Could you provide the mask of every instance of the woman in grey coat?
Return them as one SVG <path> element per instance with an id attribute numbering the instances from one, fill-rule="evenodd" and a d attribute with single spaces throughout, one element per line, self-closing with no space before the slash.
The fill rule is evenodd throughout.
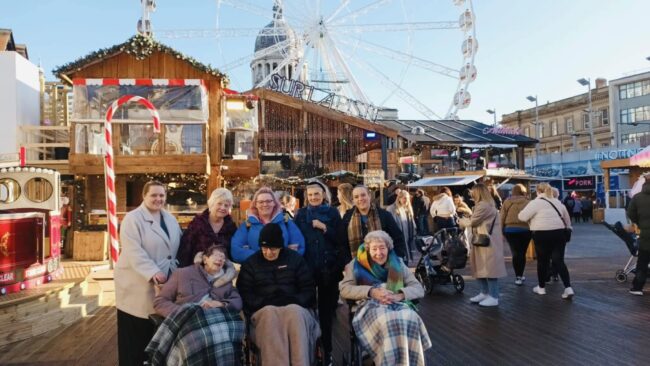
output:
<path id="1" fill-rule="evenodd" d="M 144 351 L 153 335 L 153 325 L 148 319 L 148 315 L 153 313 L 154 285 L 165 283 L 169 275 L 176 267 L 176 256 L 181 236 L 181 229 L 175 218 L 163 209 L 166 199 L 166 188 L 161 182 L 152 181 L 145 184 L 143 191 L 143 204 L 126 215 L 120 224 L 120 236 L 121 252 L 114 270 L 114 279 L 116 299 L 118 336 L 118 353 L 120 365 L 142 365 L 147 357 Z"/>
<path id="2" fill-rule="evenodd" d="M 473 303 L 477 303 L 481 306 L 499 306 L 499 291 L 498 278 L 507 276 L 503 252 L 503 239 L 500 219 L 491 193 L 484 184 L 476 184 L 470 192 L 475 204 L 471 218 L 462 218 L 459 223 L 461 227 L 471 227 L 473 238 L 480 233 L 489 234 L 490 242 L 489 246 L 472 246 L 470 253 L 470 261 L 474 276 L 479 282 L 482 287 L 480 293 L 469 300 Z"/>

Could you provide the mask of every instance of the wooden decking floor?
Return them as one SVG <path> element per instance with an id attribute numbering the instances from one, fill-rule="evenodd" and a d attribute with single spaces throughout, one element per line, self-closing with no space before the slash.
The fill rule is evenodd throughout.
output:
<path id="1" fill-rule="evenodd" d="M 560 282 L 548 284 L 546 296 L 535 295 L 531 290 L 535 283 L 535 262 L 529 262 L 526 271 L 527 282 L 521 287 L 515 286 L 511 276 L 501 282 L 501 302 L 499 308 L 482 308 L 470 304 L 468 299 L 478 291 L 477 283 L 468 276 L 465 292 L 457 295 L 451 286 L 434 287 L 434 292 L 421 300 L 419 313 L 427 326 L 433 345 L 425 354 L 428 365 L 645 365 L 650 358 L 650 296 L 636 297 L 628 293 L 630 283 L 620 284 L 614 281 L 614 272 L 626 263 L 625 251 L 618 251 L 616 256 L 604 256 L 588 258 L 576 258 L 569 252 L 567 261 L 576 295 L 571 302 L 560 298 L 563 287 Z M 91 316 L 67 327 L 34 339 L 16 343 L 0 348 L 0 365 L 115 365 L 117 357 L 115 307 L 104 307 Z M 340 306 L 334 336 L 335 360 L 339 361 L 348 348 L 347 317 L 346 307 Z M 614 247 L 623 245 L 611 238 Z"/>

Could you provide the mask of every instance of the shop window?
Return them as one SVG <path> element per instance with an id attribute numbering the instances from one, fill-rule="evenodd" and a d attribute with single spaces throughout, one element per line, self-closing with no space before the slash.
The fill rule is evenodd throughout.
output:
<path id="1" fill-rule="evenodd" d="M 103 125 L 98 123 L 75 123 L 74 132 L 75 130 L 75 153 L 82 154 L 93 154 L 98 155 L 102 153 L 105 139 Z"/>
<path id="2" fill-rule="evenodd" d="M 187 125 L 165 125 L 165 146 L 164 148 L 165 154 L 199 154 L 204 152 L 203 135 L 203 125 L 185 124 Z"/>
<path id="3" fill-rule="evenodd" d="M 256 159 L 256 154 L 255 137 L 258 130 L 258 115 L 257 100 L 241 96 L 226 98 L 224 108 L 225 134 L 223 156 L 237 160 L 241 160 Z"/>
<path id="4" fill-rule="evenodd" d="M 152 124 L 118 124 L 119 134 L 119 153 L 122 155 L 157 155 L 159 150 L 158 147 L 159 142 L 158 135 L 154 133 Z"/>
<path id="5" fill-rule="evenodd" d="M 246 160 L 254 158 L 254 131 L 227 131 L 224 146 L 224 156 L 230 157 L 237 160 Z"/>

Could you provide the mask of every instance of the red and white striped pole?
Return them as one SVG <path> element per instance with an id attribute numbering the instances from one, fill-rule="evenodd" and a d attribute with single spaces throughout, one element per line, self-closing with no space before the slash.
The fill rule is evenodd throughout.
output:
<path id="1" fill-rule="evenodd" d="M 116 110 L 122 105 L 129 102 L 138 102 L 146 107 L 152 115 L 155 133 L 160 133 L 160 118 L 158 112 L 152 103 L 143 97 L 132 95 L 126 95 L 113 102 L 106 112 L 105 131 L 106 144 L 105 161 L 104 165 L 105 171 L 105 181 L 107 214 L 107 225 L 111 243 L 111 258 L 114 265 L 118 261 L 119 253 L 118 221 L 117 217 L 116 206 L 115 180 L 114 163 L 114 154 L 112 142 L 112 129 L 111 121 Z"/>

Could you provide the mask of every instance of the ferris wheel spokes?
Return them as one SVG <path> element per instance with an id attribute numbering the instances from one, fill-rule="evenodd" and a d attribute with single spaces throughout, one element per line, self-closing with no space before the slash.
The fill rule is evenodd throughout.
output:
<path id="1" fill-rule="evenodd" d="M 291 45 L 291 40 L 286 40 L 272 46 L 259 51 L 240 58 L 222 66 L 219 68 L 223 71 L 231 70 L 242 65 L 250 62 L 250 60 L 256 57 L 263 57 L 274 53 L 280 51 L 285 51 Z"/>
<path id="2" fill-rule="evenodd" d="M 378 0 L 376 1 L 356 10 L 353 11 L 339 18 L 334 21 L 331 17 L 328 20 L 329 25 L 336 25 L 347 21 L 356 19 L 356 18 L 376 9 L 388 2 L 393 0 Z"/>
<path id="3" fill-rule="evenodd" d="M 252 3 L 252 2 L 245 0 L 217 0 L 220 7 L 222 3 L 229 5 L 230 7 L 238 9 L 242 11 L 262 17 L 268 20 L 275 20 L 275 14 L 271 12 L 266 8 Z M 295 21 L 300 24 L 300 19 L 295 17 L 291 15 L 288 15 L 283 12 L 283 17 L 287 19 Z M 274 2 L 278 2 L 280 0 L 274 0 Z M 280 2 L 283 4 L 285 2 Z"/>
<path id="4" fill-rule="evenodd" d="M 272 75 L 279 73 L 282 70 L 293 61 L 295 60 L 290 57 L 286 57 L 283 61 L 278 64 L 271 72 L 258 83 L 254 86 L 254 88 L 258 88 L 263 87 L 270 81 Z"/>
<path id="5" fill-rule="evenodd" d="M 339 34 L 373 32 L 386 32 L 409 31 L 435 30 L 446 29 L 459 29 L 460 27 L 458 21 L 434 21 L 430 22 L 414 22 L 392 23 L 362 24 L 357 24 L 333 25 L 327 28 Z"/>
<path id="6" fill-rule="evenodd" d="M 361 101 L 366 104 L 371 104 L 365 94 L 360 87 L 356 79 L 351 72 L 349 67 L 344 58 L 341 54 L 339 50 L 335 45 L 331 37 L 326 33 L 323 38 L 325 44 L 331 51 L 332 55 L 339 66 L 348 80 L 352 89 L 357 100 Z"/>

